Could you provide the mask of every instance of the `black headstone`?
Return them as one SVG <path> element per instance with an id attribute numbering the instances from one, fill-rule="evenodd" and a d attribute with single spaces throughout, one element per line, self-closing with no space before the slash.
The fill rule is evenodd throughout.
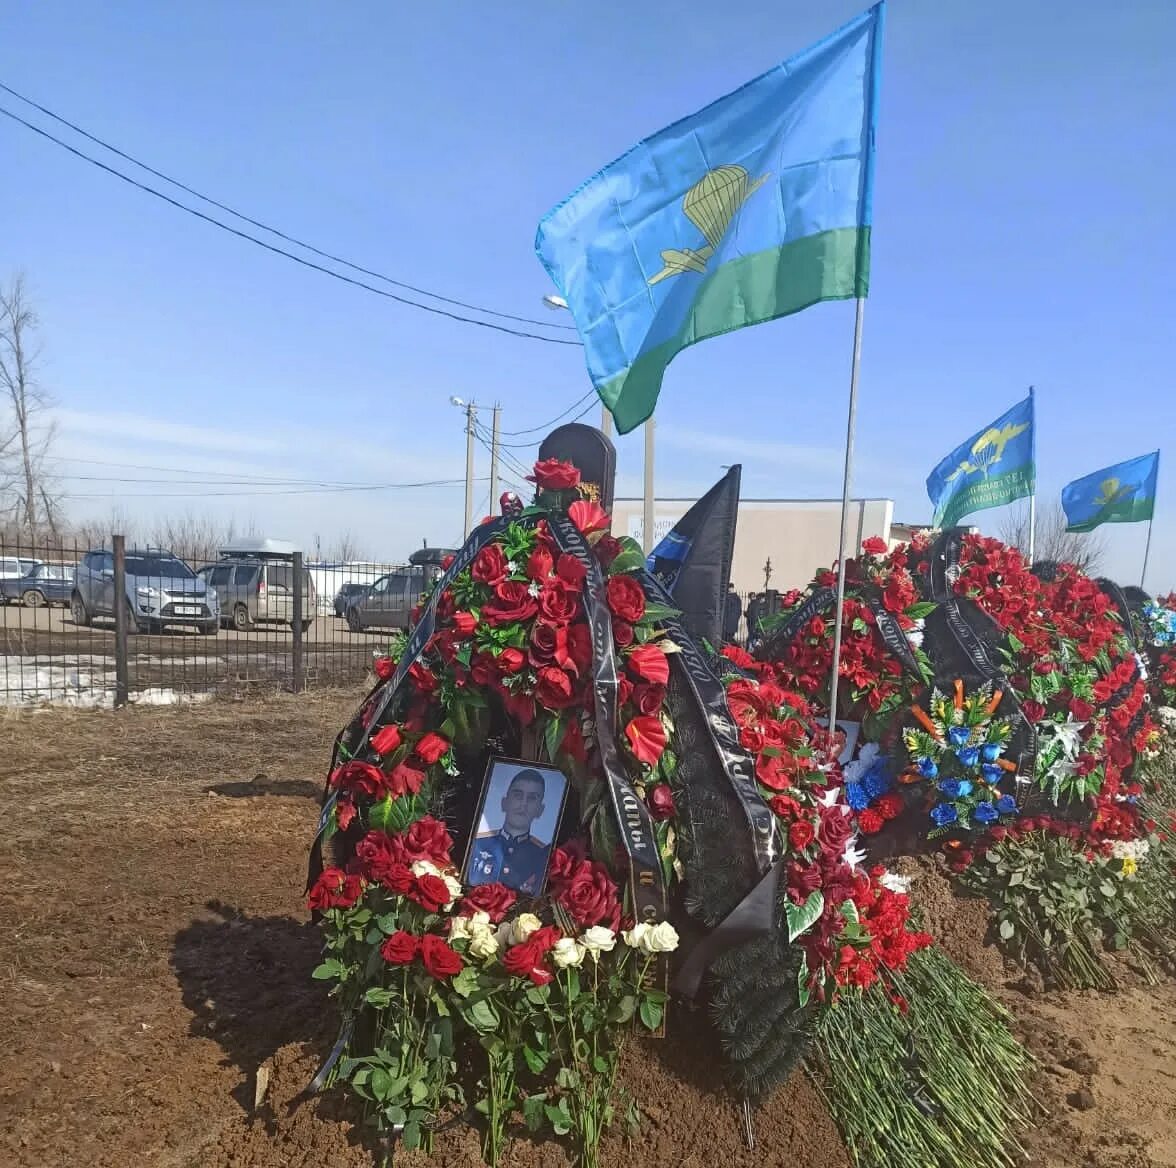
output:
<path id="1" fill-rule="evenodd" d="M 612 441 L 598 429 L 581 423 L 570 423 L 559 427 L 550 433 L 540 446 L 538 456 L 540 461 L 551 458 L 569 462 L 580 470 L 585 497 L 600 503 L 605 510 L 611 512 L 614 498 L 616 454 Z"/>

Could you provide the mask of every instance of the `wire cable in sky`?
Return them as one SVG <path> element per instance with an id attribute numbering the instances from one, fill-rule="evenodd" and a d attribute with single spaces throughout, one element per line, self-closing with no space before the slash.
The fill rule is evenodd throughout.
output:
<path id="1" fill-rule="evenodd" d="M 0 105 L 0 113 L 72 154 L 135 187 L 164 201 L 172 206 L 240 238 L 310 269 L 404 305 L 438 316 L 520 338 L 531 339 L 555 345 L 580 347 L 580 342 L 539 334 L 469 317 L 399 295 L 336 271 L 267 242 L 187 205 L 156 189 L 89 155 Z"/>
<path id="2" fill-rule="evenodd" d="M 118 498 L 196 498 L 227 497 L 264 497 L 324 493 L 328 494 L 356 492 L 417 489 L 422 488 L 464 486 L 465 479 L 453 479 L 406 483 L 391 483 L 338 487 L 320 487 L 246 491 L 151 492 L 140 494 L 131 494 L 127 492 L 116 492 L 93 494 L 67 494 L 62 497 L 75 499 Z M 486 477 L 473 480 L 477 482 L 486 482 Z"/>
<path id="3" fill-rule="evenodd" d="M 554 418 L 548 422 L 540 425 L 516 431 L 501 431 L 501 437 L 517 437 L 547 430 L 591 398 L 597 398 L 596 389 L 591 389 Z"/>
<path id="4" fill-rule="evenodd" d="M 323 250 L 243 213 L 230 206 L 211 197 L 160 171 L 15 90 L 0 81 L 0 89 L 105 149 L 156 177 L 217 208 L 251 225 L 323 258 L 393 286 L 449 304 L 486 315 L 557 330 L 574 331 L 576 327 L 502 312 L 432 292 L 367 268 Z"/>

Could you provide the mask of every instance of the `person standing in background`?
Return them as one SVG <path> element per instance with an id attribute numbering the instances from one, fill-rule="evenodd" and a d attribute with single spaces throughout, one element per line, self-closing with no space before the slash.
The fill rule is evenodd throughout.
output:
<path id="1" fill-rule="evenodd" d="M 742 606 L 738 595 L 735 591 L 733 582 L 729 581 L 727 586 L 728 590 L 724 598 L 723 625 L 723 641 L 730 643 L 735 639 L 742 614 Z"/>

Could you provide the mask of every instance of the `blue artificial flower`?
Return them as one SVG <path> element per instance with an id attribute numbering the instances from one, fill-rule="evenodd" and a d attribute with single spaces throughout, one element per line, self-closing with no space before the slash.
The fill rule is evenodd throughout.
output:
<path id="1" fill-rule="evenodd" d="M 923 777 L 933 779 L 937 777 L 938 773 L 938 767 L 936 763 L 928 757 L 924 757 L 917 760 L 917 766 L 920 773 Z"/>
<path id="2" fill-rule="evenodd" d="M 994 821 L 999 817 L 999 812 L 996 806 L 990 802 L 982 802 L 975 806 L 972 813 L 974 818 L 979 822 L 986 824 Z"/>
<path id="3" fill-rule="evenodd" d="M 981 770 L 985 778 L 989 783 L 994 785 L 999 782 L 1002 776 L 1002 770 L 997 764 L 986 763 L 982 765 Z"/>
<path id="4" fill-rule="evenodd" d="M 930 814 L 932 819 L 937 826 L 942 827 L 952 824 L 957 820 L 958 816 L 955 807 L 949 804 L 939 804 L 932 808 Z"/>
<path id="5" fill-rule="evenodd" d="M 1013 796 L 1007 794 L 1000 796 L 996 803 L 996 808 L 999 813 L 1007 815 L 1010 814 L 1016 814 L 1017 810 L 1016 800 Z"/>
<path id="6" fill-rule="evenodd" d="M 952 800 L 968 796 L 972 791 L 973 785 L 970 780 L 962 779 L 948 779 L 939 783 L 939 789 Z"/>
<path id="7" fill-rule="evenodd" d="M 862 783 L 850 782 L 845 784 L 844 793 L 846 802 L 854 811 L 866 810 L 871 800 Z"/>
<path id="8" fill-rule="evenodd" d="M 990 764 L 995 763 L 1000 756 L 1002 751 L 1001 745 L 997 743 L 987 743 L 983 745 L 981 752 L 984 762 Z"/>
<path id="9" fill-rule="evenodd" d="M 980 754 L 979 749 L 973 745 L 956 751 L 957 757 L 962 765 L 968 768 L 973 768 L 977 766 L 979 762 Z"/>
<path id="10" fill-rule="evenodd" d="M 948 732 L 948 736 L 951 746 L 958 748 L 965 746 L 968 742 L 971 736 L 971 732 L 970 728 L 963 726 L 952 726 Z"/>
<path id="11" fill-rule="evenodd" d="M 892 788 L 893 783 L 884 759 L 877 759 L 862 780 L 862 785 L 872 801 Z"/>

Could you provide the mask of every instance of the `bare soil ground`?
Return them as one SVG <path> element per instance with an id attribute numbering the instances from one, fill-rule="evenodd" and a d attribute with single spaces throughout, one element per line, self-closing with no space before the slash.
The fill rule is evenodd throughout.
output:
<path id="1" fill-rule="evenodd" d="M 7 818 L 0 842 L 0 1010 L 6 1039 L 0 1050 L 0 1163 L 22 1168 L 158 1166 L 162 1168 L 362 1168 L 373 1160 L 344 1106 L 333 1097 L 290 1108 L 334 1037 L 330 1006 L 308 975 L 317 960 L 317 938 L 301 904 L 305 857 L 331 741 L 359 696 L 322 694 L 242 703 L 216 702 L 188 709 L 0 714 L 0 792 Z M 1002 996 L 1043 1066 L 1037 1089 L 1050 1113 L 1028 1142 L 1035 1162 L 1055 1168 L 1157 1168 L 1176 1164 L 1176 990 L 1170 985 L 1109 995 L 1052 995 L 1013 985 L 995 952 L 983 946 L 984 909 L 956 901 L 933 873 L 924 876 L 929 922 L 955 958 Z M 644 1105 L 648 1123 L 631 1146 L 618 1137 L 606 1148 L 606 1164 L 847 1167 L 847 1156 L 819 1097 L 800 1074 L 756 1115 L 757 1149 L 744 1149 L 733 1107 L 718 1089 L 717 1057 L 703 1018 L 676 1011 L 666 1041 L 634 1044 L 626 1057 L 625 1080 Z M 439 1137 L 431 1165 L 474 1168 L 480 1161 L 475 1133 L 454 1130 Z M 520 1142 L 509 1156 L 513 1168 L 565 1168 L 571 1161 L 559 1144 Z M 254 1109 L 254 1076 L 263 1063 L 272 1074 L 266 1101 Z"/>

